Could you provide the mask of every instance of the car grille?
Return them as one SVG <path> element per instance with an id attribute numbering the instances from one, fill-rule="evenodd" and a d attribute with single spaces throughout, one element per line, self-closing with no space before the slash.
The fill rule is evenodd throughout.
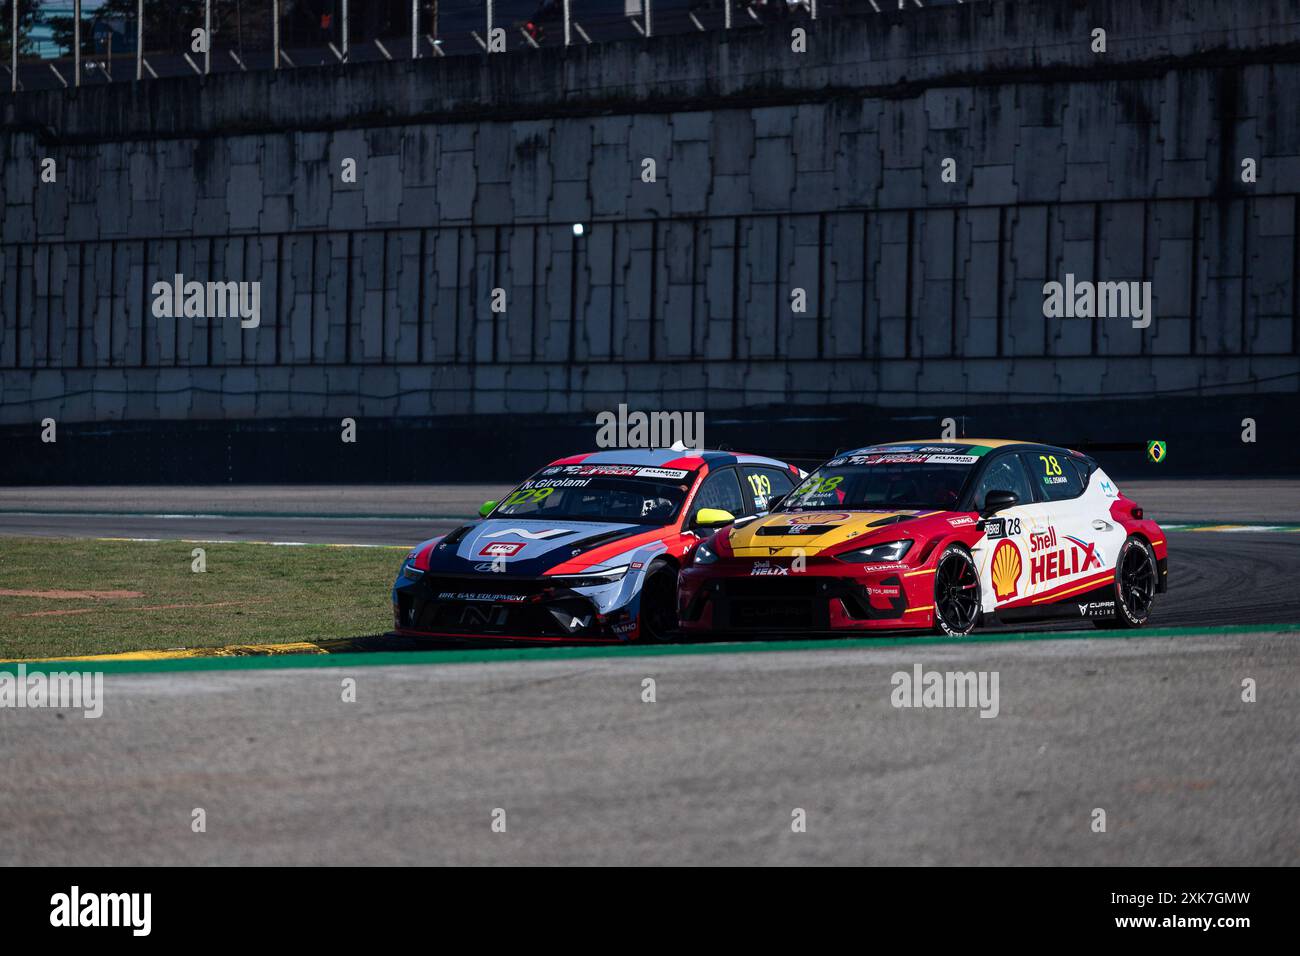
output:
<path id="1" fill-rule="evenodd" d="M 518 599 L 540 594 L 549 587 L 555 585 L 532 579 L 511 578 L 506 576 L 481 575 L 473 577 L 444 577 L 426 576 L 423 581 L 430 595 L 435 598 L 440 594 L 506 595 Z"/>
<path id="2" fill-rule="evenodd" d="M 823 592 L 827 579 L 798 576 L 764 576 L 753 578 L 730 578 L 722 580 L 717 623 L 724 627 L 758 630 L 780 630 L 824 626 L 827 615 L 827 600 Z"/>
<path id="3" fill-rule="evenodd" d="M 559 637 L 596 636 L 603 630 L 596 608 L 586 599 L 546 581 L 504 578 L 500 579 L 435 577 L 423 579 L 418 594 L 399 594 L 399 610 L 408 626 L 445 633 L 520 635 Z M 555 593 L 542 597 L 547 590 Z"/>
<path id="4" fill-rule="evenodd" d="M 766 629 L 809 627 L 814 626 L 814 608 L 812 600 L 784 600 L 740 599 L 732 602 L 730 606 L 731 626 L 739 628 Z"/>
<path id="5" fill-rule="evenodd" d="M 722 629 L 777 631 L 804 629 L 829 629 L 832 602 L 839 600 L 850 618 L 864 620 L 898 617 L 906 606 L 905 598 L 900 597 L 895 607 L 888 609 L 872 608 L 860 585 L 849 578 L 794 574 L 786 576 L 739 577 L 720 579 L 713 594 L 715 625 Z M 898 579 L 891 579 L 890 583 L 897 585 Z"/>
<path id="6" fill-rule="evenodd" d="M 729 598 L 810 598 L 816 594 L 820 584 L 827 579 L 796 575 L 787 576 L 764 576 L 748 578 L 731 578 L 723 579 L 723 591 Z"/>

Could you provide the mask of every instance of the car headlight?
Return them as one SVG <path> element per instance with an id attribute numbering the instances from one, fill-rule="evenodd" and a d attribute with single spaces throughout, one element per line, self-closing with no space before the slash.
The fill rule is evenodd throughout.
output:
<path id="1" fill-rule="evenodd" d="M 718 561 L 718 557 L 717 553 L 710 549 L 707 542 L 702 542 L 697 547 L 693 556 L 693 564 L 700 565 L 707 565 L 712 564 Z"/>
<path id="2" fill-rule="evenodd" d="M 603 586 L 621 580 L 626 574 L 629 569 L 629 564 L 610 568 L 598 568 L 576 575 L 550 576 L 549 581 L 571 588 Z"/>
<path id="3" fill-rule="evenodd" d="M 408 561 L 403 563 L 401 571 L 402 577 L 408 580 L 418 580 L 425 574 Z"/>
<path id="4" fill-rule="evenodd" d="M 836 559 L 848 563 L 891 563 L 901 561 L 913 544 L 913 540 L 905 539 L 874 545 L 836 555 Z"/>

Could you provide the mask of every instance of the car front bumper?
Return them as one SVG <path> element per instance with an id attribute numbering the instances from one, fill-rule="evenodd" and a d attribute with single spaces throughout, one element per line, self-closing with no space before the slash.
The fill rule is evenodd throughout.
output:
<path id="1" fill-rule="evenodd" d="M 630 606 L 609 608 L 604 600 L 617 583 L 600 587 L 573 589 L 543 579 L 466 577 L 426 575 L 414 582 L 400 579 L 393 592 L 394 631 L 402 636 L 443 638 L 452 640 L 551 643 L 621 643 L 637 637 L 637 618 Z"/>
<path id="2" fill-rule="evenodd" d="M 851 566 L 818 568 L 775 575 L 752 575 L 744 562 L 728 562 L 710 566 L 688 568 L 679 576 L 678 613 L 682 630 L 692 634 L 706 631 L 748 633 L 859 632 L 931 627 L 933 620 L 933 569 L 915 569 L 902 565 L 882 571 L 854 572 Z"/>

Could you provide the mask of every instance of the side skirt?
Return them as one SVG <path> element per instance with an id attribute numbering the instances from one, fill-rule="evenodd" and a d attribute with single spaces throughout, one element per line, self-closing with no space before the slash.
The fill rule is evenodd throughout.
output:
<path id="1" fill-rule="evenodd" d="M 1007 624 L 1026 621 L 1050 619 L 1071 619 L 1082 620 L 1115 617 L 1117 613 L 1115 602 L 1115 590 L 1112 582 L 1089 591 L 1076 594 L 1057 602 L 1011 608 L 995 611 L 994 615 L 999 622 Z"/>

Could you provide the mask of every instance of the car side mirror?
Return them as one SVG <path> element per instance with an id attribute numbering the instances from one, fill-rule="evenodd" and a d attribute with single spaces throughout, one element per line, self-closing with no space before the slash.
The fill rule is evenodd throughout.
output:
<path id="1" fill-rule="evenodd" d="M 1015 492 L 1006 490 L 991 490 L 986 494 L 981 515 L 992 515 L 1015 506 L 1019 503 L 1019 497 Z"/>
<path id="2" fill-rule="evenodd" d="M 490 500 L 483 503 L 478 512 L 479 517 L 485 518 L 494 510 L 498 503 L 498 500 Z"/>
<path id="3" fill-rule="evenodd" d="M 692 523 L 692 527 L 699 528 L 712 528 L 721 527 L 733 523 L 736 519 L 734 515 L 724 509 L 702 508 L 696 514 Z"/>
<path id="4" fill-rule="evenodd" d="M 770 499 L 765 510 L 770 513 L 780 506 L 781 503 L 784 499 L 785 495 L 781 495 Z"/>

